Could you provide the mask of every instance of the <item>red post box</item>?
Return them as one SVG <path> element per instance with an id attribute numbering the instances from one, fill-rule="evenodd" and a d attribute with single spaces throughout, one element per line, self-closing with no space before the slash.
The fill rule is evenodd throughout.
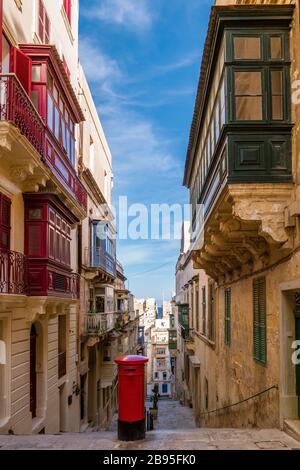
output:
<path id="1" fill-rule="evenodd" d="M 133 441 L 145 439 L 146 424 L 145 423 L 145 365 L 148 361 L 148 358 L 140 356 L 126 356 L 128 357 L 119 358 L 114 361 L 118 364 L 119 388 L 119 409 L 118 432 L 118 439 L 124 441 Z"/>

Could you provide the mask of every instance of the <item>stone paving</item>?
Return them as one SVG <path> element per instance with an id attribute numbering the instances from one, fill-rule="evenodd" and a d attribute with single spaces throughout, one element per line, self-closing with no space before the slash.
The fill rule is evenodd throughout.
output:
<path id="1" fill-rule="evenodd" d="M 194 423 L 192 410 L 182 406 L 177 402 L 171 401 L 160 401 L 159 406 L 159 417 L 155 424 L 155 431 L 147 433 L 147 440 L 136 443 L 122 443 L 117 440 L 116 431 L 116 419 L 109 432 L 89 432 L 82 434 L 43 435 L 33 436 L 0 436 L 0 450 L 29 450 L 33 449 L 42 450 L 58 450 L 62 449 L 69 450 L 195 450 L 300 450 L 300 443 L 296 441 L 283 432 L 273 429 L 264 430 L 254 429 L 214 429 L 196 428 Z"/>

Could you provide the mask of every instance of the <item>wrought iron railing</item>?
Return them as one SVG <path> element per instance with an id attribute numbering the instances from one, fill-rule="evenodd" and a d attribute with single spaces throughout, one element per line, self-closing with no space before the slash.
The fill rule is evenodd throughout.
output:
<path id="1" fill-rule="evenodd" d="M 59 379 L 65 376 L 67 371 L 67 353 L 65 352 L 63 352 L 58 354 L 58 377 Z"/>
<path id="2" fill-rule="evenodd" d="M 86 322 L 86 331 L 88 335 L 97 336 L 105 333 L 114 329 L 114 328 L 118 328 L 118 323 L 120 319 L 119 314 L 112 312 L 114 313 L 88 313 L 85 320 Z"/>
<path id="3" fill-rule="evenodd" d="M 0 74 L 0 117 L 1 121 L 11 121 L 29 141 L 42 157 L 44 157 L 45 149 L 45 127 L 41 118 L 29 97 L 20 82 L 14 74 Z"/>
<path id="4" fill-rule="evenodd" d="M 4 250 L 0 250 L 0 294 L 7 294 L 26 295 L 27 291 L 27 277 L 26 260 L 23 254 L 17 252 Z"/>

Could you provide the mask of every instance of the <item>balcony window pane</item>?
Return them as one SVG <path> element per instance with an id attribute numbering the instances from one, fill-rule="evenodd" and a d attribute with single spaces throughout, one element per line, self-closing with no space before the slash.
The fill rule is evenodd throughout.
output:
<path id="1" fill-rule="evenodd" d="M 270 38 L 271 60 L 272 59 L 281 59 L 282 57 L 282 46 L 281 37 L 279 36 L 275 36 Z"/>
<path id="2" fill-rule="evenodd" d="M 32 82 L 40 82 L 41 80 L 41 66 L 39 65 L 37 65 L 32 67 Z"/>
<path id="3" fill-rule="evenodd" d="M 60 116 L 59 111 L 55 106 L 55 129 L 54 134 L 55 132 L 55 136 L 59 141 L 60 133 Z"/>
<path id="4" fill-rule="evenodd" d="M 31 95 L 31 99 L 33 104 L 37 111 L 39 111 L 39 92 L 37 90 L 33 90 Z"/>
<path id="5" fill-rule="evenodd" d="M 258 37 L 234 37 L 234 58 L 238 60 L 238 59 L 249 60 L 257 60 L 261 59 L 261 39 Z"/>
<path id="6" fill-rule="evenodd" d="M 2 36 L 2 73 L 5 74 L 9 73 L 10 71 L 10 45 L 5 36 L 3 34 Z"/>
<path id="7" fill-rule="evenodd" d="M 271 74 L 272 97 L 272 119 L 277 120 L 282 120 L 283 118 L 283 87 L 282 72 L 280 71 L 272 71 Z"/>
<path id="8" fill-rule="evenodd" d="M 62 144 L 65 150 L 67 149 L 66 140 L 66 128 L 64 120 L 62 118 Z"/>
<path id="9" fill-rule="evenodd" d="M 50 94 L 48 94 L 48 104 L 47 117 L 47 121 L 49 129 L 53 132 L 53 102 L 52 98 Z"/>
<path id="10" fill-rule="evenodd" d="M 263 116 L 262 107 L 262 77 L 261 72 L 235 72 L 235 104 L 236 120 L 262 120 Z"/>

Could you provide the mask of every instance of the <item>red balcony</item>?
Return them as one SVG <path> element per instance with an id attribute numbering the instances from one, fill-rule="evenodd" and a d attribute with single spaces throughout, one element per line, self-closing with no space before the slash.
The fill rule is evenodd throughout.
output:
<path id="1" fill-rule="evenodd" d="M 1 121 L 8 121 L 14 124 L 33 146 L 42 157 L 44 157 L 45 141 L 45 127 L 42 120 L 28 96 L 17 78 L 14 74 L 2 75 L 0 77 L 0 111 Z"/>
<path id="2" fill-rule="evenodd" d="M 87 212 L 87 193 L 70 162 L 68 160 L 55 138 L 47 128 L 44 121 L 37 111 L 32 102 L 15 74 L 0 74 L 0 121 L 14 124 L 35 149 L 55 177 L 53 183 L 57 186 L 61 185 L 61 189 L 65 196 L 70 195 L 80 206 L 82 211 Z M 27 160 L 23 157 L 23 161 Z"/>
<path id="3" fill-rule="evenodd" d="M 23 254 L 12 251 L 0 250 L 0 294 L 5 294 L 26 295 L 27 291 L 26 272 L 26 265 L 25 258 Z"/>

